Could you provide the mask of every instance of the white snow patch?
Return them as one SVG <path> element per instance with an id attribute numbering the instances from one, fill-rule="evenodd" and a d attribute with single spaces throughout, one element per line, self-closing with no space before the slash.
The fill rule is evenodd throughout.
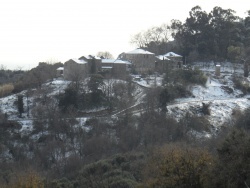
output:
<path id="1" fill-rule="evenodd" d="M 33 129 L 33 120 L 19 120 L 18 122 L 22 127 L 20 130 L 21 133 L 25 134 L 26 133 L 30 133 Z"/>

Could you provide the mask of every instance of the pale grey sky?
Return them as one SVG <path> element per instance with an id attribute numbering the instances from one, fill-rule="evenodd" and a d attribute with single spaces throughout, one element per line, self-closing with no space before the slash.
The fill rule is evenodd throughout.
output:
<path id="1" fill-rule="evenodd" d="M 164 23 L 169 23 L 171 19 L 177 19 L 184 21 L 193 6 L 200 5 L 203 10 L 210 12 L 214 6 L 219 6 L 225 9 L 231 8 L 236 11 L 236 15 L 243 17 L 247 16 L 246 11 L 250 9 L 250 0 L 229 1 L 223 0 L 175 0 L 171 1 L 167 0 L 125 0 L 46 0 L 0 0 L 0 24 L 1 28 L 0 35 L 0 65 L 3 65 L 10 69 L 15 69 L 19 68 L 28 69 L 38 66 L 38 62 L 47 61 L 59 61 L 64 62 L 71 58 L 77 58 L 83 55 L 93 54 L 94 55 L 99 51 L 108 51 L 116 57 L 120 53 L 132 50 L 136 47 L 129 45 L 131 36 L 143 30 L 145 30 L 153 26 L 158 26 Z"/>

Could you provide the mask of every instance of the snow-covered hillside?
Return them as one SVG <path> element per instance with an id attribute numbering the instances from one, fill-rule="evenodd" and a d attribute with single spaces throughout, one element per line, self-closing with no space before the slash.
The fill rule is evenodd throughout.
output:
<path id="1" fill-rule="evenodd" d="M 15 94 L 2 98 L 0 98 L 0 110 L 4 113 L 8 115 L 8 119 L 13 120 L 33 119 L 32 118 L 32 114 L 29 113 L 29 117 L 27 116 L 27 105 L 28 105 L 31 112 L 32 108 L 36 105 L 36 99 L 42 98 L 42 97 L 46 95 L 49 96 L 53 96 L 58 94 L 61 92 L 63 92 L 70 82 L 58 79 L 59 80 L 56 79 L 52 81 L 44 84 L 43 85 L 41 89 L 34 89 L 30 91 L 25 90 L 19 93 Z M 19 118 L 18 114 L 19 115 L 16 104 L 17 98 L 18 95 L 22 95 L 25 97 L 23 98 L 24 104 L 24 110 L 26 113 L 23 113 L 23 118 Z"/>
<path id="2" fill-rule="evenodd" d="M 9 120 L 14 120 L 19 122 L 19 123 L 22 127 L 20 131 L 21 132 L 31 131 L 33 127 L 33 119 L 31 111 L 36 105 L 38 99 L 41 99 L 44 95 L 53 96 L 58 94 L 61 92 L 67 87 L 70 82 L 58 79 L 53 80 L 53 81 L 43 84 L 42 88 L 37 90 L 38 89 L 34 89 L 29 91 L 25 90 L 19 93 L 15 94 L 2 98 L 0 98 L 0 111 L 5 114 L 6 114 Z M 23 95 L 24 109 L 25 113 L 22 114 L 22 118 L 19 117 L 18 109 L 16 104 L 18 95 Z"/>
<path id="3" fill-rule="evenodd" d="M 176 99 L 174 103 L 168 106 L 169 113 L 178 119 L 184 116 L 187 112 L 192 114 L 201 115 L 200 111 L 202 107 L 203 103 L 209 105 L 210 115 L 206 116 L 210 122 L 216 129 L 223 125 L 230 125 L 232 120 L 232 115 L 235 110 L 240 110 L 242 111 L 249 107 L 250 107 L 250 100 L 248 100 L 249 96 L 247 95 L 243 95 L 242 91 L 235 88 L 233 81 L 233 70 L 230 65 L 226 64 L 223 68 L 219 77 L 214 76 L 214 67 L 207 67 L 203 68 L 199 66 L 207 75 L 208 79 L 205 87 L 199 85 L 195 85 L 190 88 L 192 94 L 192 98 L 184 98 Z M 243 71 L 240 66 L 235 71 L 239 75 L 243 75 Z M 249 84 L 249 80 L 248 78 L 244 80 Z"/>
<path id="4" fill-rule="evenodd" d="M 223 125 L 227 126 L 231 124 L 232 119 L 232 115 L 236 109 L 242 111 L 250 107 L 249 95 L 244 95 L 243 92 L 235 88 L 233 81 L 234 74 L 239 76 L 239 75 L 243 76 L 243 69 L 242 65 L 237 65 L 237 67 L 228 62 L 224 62 L 226 63 L 221 63 L 221 74 L 218 78 L 214 75 L 215 69 L 215 63 L 195 63 L 193 66 L 198 68 L 203 71 L 207 75 L 208 79 L 205 87 L 198 85 L 194 85 L 189 88 L 192 94 L 192 97 L 186 98 L 181 98 L 177 99 L 168 106 L 168 110 L 167 114 L 172 116 L 176 118 L 177 120 L 184 116 L 187 112 L 194 115 L 204 115 L 200 112 L 203 105 L 202 103 L 209 105 L 210 115 L 205 115 L 209 121 L 216 129 Z M 152 76 L 146 79 L 142 79 L 137 76 L 137 83 L 142 86 L 150 88 L 156 85 L 161 85 L 162 78 L 158 77 Z M 243 78 L 247 84 L 250 84 L 249 78 Z"/>
<path id="5" fill-rule="evenodd" d="M 216 129 L 223 125 L 230 125 L 232 120 L 232 115 L 235 110 L 243 110 L 250 107 L 250 102 L 247 95 L 243 95 L 242 91 L 235 89 L 233 81 L 233 74 L 230 68 L 224 68 L 224 70 L 219 77 L 214 76 L 213 68 L 209 67 L 210 68 L 203 68 L 203 70 L 208 77 L 206 86 L 194 85 L 189 88 L 192 95 L 188 98 L 181 98 L 177 99 L 167 106 L 168 111 L 167 114 L 176 118 L 177 120 L 185 115 L 187 112 L 196 115 L 203 115 L 200 110 L 204 104 L 208 105 L 210 115 L 204 115 Z M 21 131 L 32 130 L 32 122 L 33 120 L 31 111 L 44 96 L 54 96 L 64 91 L 70 82 L 58 79 L 44 84 L 41 89 L 37 90 L 25 91 L 18 94 L 11 95 L 0 99 L 0 110 L 7 115 L 10 120 L 17 120 L 22 126 Z M 161 85 L 163 77 L 155 74 L 146 78 L 142 78 L 138 76 L 133 76 L 133 81 L 138 84 L 133 95 L 136 102 L 128 108 L 132 109 L 143 102 L 143 98 L 145 94 L 144 90 L 153 87 Z M 20 119 L 16 105 L 17 95 L 20 94 L 24 95 L 24 106 L 25 112 Z M 104 83 L 108 84 L 116 82 L 123 82 L 116 80 L 109 80 Z M 124 110 L 114 112 L 113 116 L 127 109 L 122 109 Z M 29 106 L 29 113 L 27 113 L 27 106 Z M 244 80 L 249 83 L 249 78 Z M 237 72 L 241 74 L 242 70 Z M 80 122 L 81 126 L 82 122 Z"/>

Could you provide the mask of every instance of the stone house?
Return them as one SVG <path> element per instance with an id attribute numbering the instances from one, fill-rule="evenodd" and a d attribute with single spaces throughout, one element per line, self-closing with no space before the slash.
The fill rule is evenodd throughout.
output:
<path id="1" fill-rule="evenodd" d="M 163 55 L 156 56 L 157 60 L 155 63 L 155 70 L 160 73 L 164 73 L 165 72 L 169 69 L 172 69 L 181 68 L 183 64 L 182 57 L 182 56 L 177 54 L 173 52 L 169 52 Z"/>
<path id="2" fill-rule="evenodd" d="M 125 79 L 126 78 L 127 70 L 130 64 L 129 62 L 118 59 L 103 59 L 89 55 L 87 56 L 83 56 L 78 59 L 71 59 L 69 60 L 64 63 L 64 79 L 69 80 L 73 80 L 75 81 L 83 79 L 88 77 L 89 75 L 94 74 L 101 74 L 114 77 L 115 78 Z"/>
<path id="3" fill-rule="evenodd" d="M 173 65 L 171 65 L 175 68 L 181 68 L 183 66 L 183 62 L 182 58 L 183 58 L 182 56 L 177 54 L 173 52 L 169 52 L 163 55 L 165 58 L 171 59 L 169 60 L 171 61 Z"/>
<path id="4" fill-rule="evenodd" d="M 155 54 L 150 52 L 143 49 L 137 48 L 139 49 L 135 49 L 135 50 L 120 54 L 119 57 L 119 59 L 125 60 L 130 62 L 132 65 L 132 69 L 133 69 L 137 72 L 141 74 L 151 72 L 149 71 L 154 71 L 155 67 L 155 62 L 157 59 L 155 56 Z"/>
<path id="5" fill-rule="evenodd" d="M 115 78 L 125 79 L 128 72 L 129 67 L 131 64 L 130 62 L 119 59 L 102 59 L 101 62 L 102 67 L 102 71 L 105 75 L 114 77 Z"/>
<path id="6" fill-rule="evenodd" d="M 160 56 L 156 56 L 158 60 L 155 62 L 155 71 L 160 73 L 164 73 L 165 72 L 170 68 L 172 68 L 170 59 L 167 59 L 169 58 L 162 56 L 164 55 L 158 55 Z"/>
<path id="7" fill-rule="evenodd" d="M 165 72 L 169 68 L 177 68 L 182 66 L 182 56 L 179 55 L 172 52 L 167 53 L 163 55 L 157 56 L 153 53 L 142 49 L 136 49 L 126 53 L 121 53 L 117 59 L 104 59 L 97 57 L 89 55 L 87 56 L 83 56 L 78 59 L 71 59 L 64 63 L 64 78 L 67 80 L 77 80 L 86 78 L 92 74 L 99 74 L 107 75 L 111 76 L 115 78 L 125 79 L 129 68 L 130 69 L 140 74 L 145 74 L 156 71 L 161 73 Z"/>
<path id="8" fill-rule="evenodd" d="M 96 74 L 101 71 L 101 58 L 90 55 L 86 55 L 88 56 L 83 56 L 79 58 L 79 60 L 83 60 L 83 61 L 87 62 L 88 66 L 88 73 L 91 74 Z"/>
<path id="9" fill-rule="evenodd" d="M 64 79 L 74 81 L 78 81 L 87 77 L 89 72 L 88 71 L 88 62 L 83 60 L 84 59 L 70 59 L 64 63 Z"/>

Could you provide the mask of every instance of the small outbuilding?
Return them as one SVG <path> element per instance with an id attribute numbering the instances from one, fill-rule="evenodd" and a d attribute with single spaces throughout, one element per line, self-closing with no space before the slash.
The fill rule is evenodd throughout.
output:
<path id="1" fill-rule="evenodd" d="M 162 56 L 164 55 L 160 55 L 155 57 L 157 58 L 157 59 L 155 63 L 155 71 L 160 72 L 158 73 L 162 73 L 166 72 L 170 67 L 172 70 L 172 65 L 170 59 L 167 59 L 169 58 Z"/>
<path id="2" fill-rule="evenodd" d="M 169 52 L 163 55 L 160 55 L 156 56 L 157 60 L 155 63 L 155 68 L 157 72 L 162 73 L 166 72 L 168 69 L 172 69 L 181 68 L 183 64 L 182 57 L 182 56 L 177 54 L 173 52 Z"/>
<path id="3" fill-rule="evenodd" d="M 56 76 L 58 77 L 62 77 L 64 73 L 64 67 L 60 67 L 56 69 Z"/>
<path id="4" fill-rule="evenodd" d="M 127 74 L 127 69 L 128 71 L 129 67 L 131 64 L 130 62 L 119 59 L 102 59 L 101 62 L 101 68 L 103 73 L 107 75 L 111 76 L 115 78 L 125 79 Z"/>
<path id="5" fill-rule="evenodd" d="M 216 76 L 220 76 L 220 71 L 221 65 L 216 65 L 215 68 L 215 74 Z"/>
<path id="6" fill-rule="evenodd" d="M 176 68 L 181 68 L 183 64 L 182 56 L 173 52 L 169 52 L 163 55 L 165 58 L 171 59 L 169 60 L 173 63 L 173 67 Z"/>

